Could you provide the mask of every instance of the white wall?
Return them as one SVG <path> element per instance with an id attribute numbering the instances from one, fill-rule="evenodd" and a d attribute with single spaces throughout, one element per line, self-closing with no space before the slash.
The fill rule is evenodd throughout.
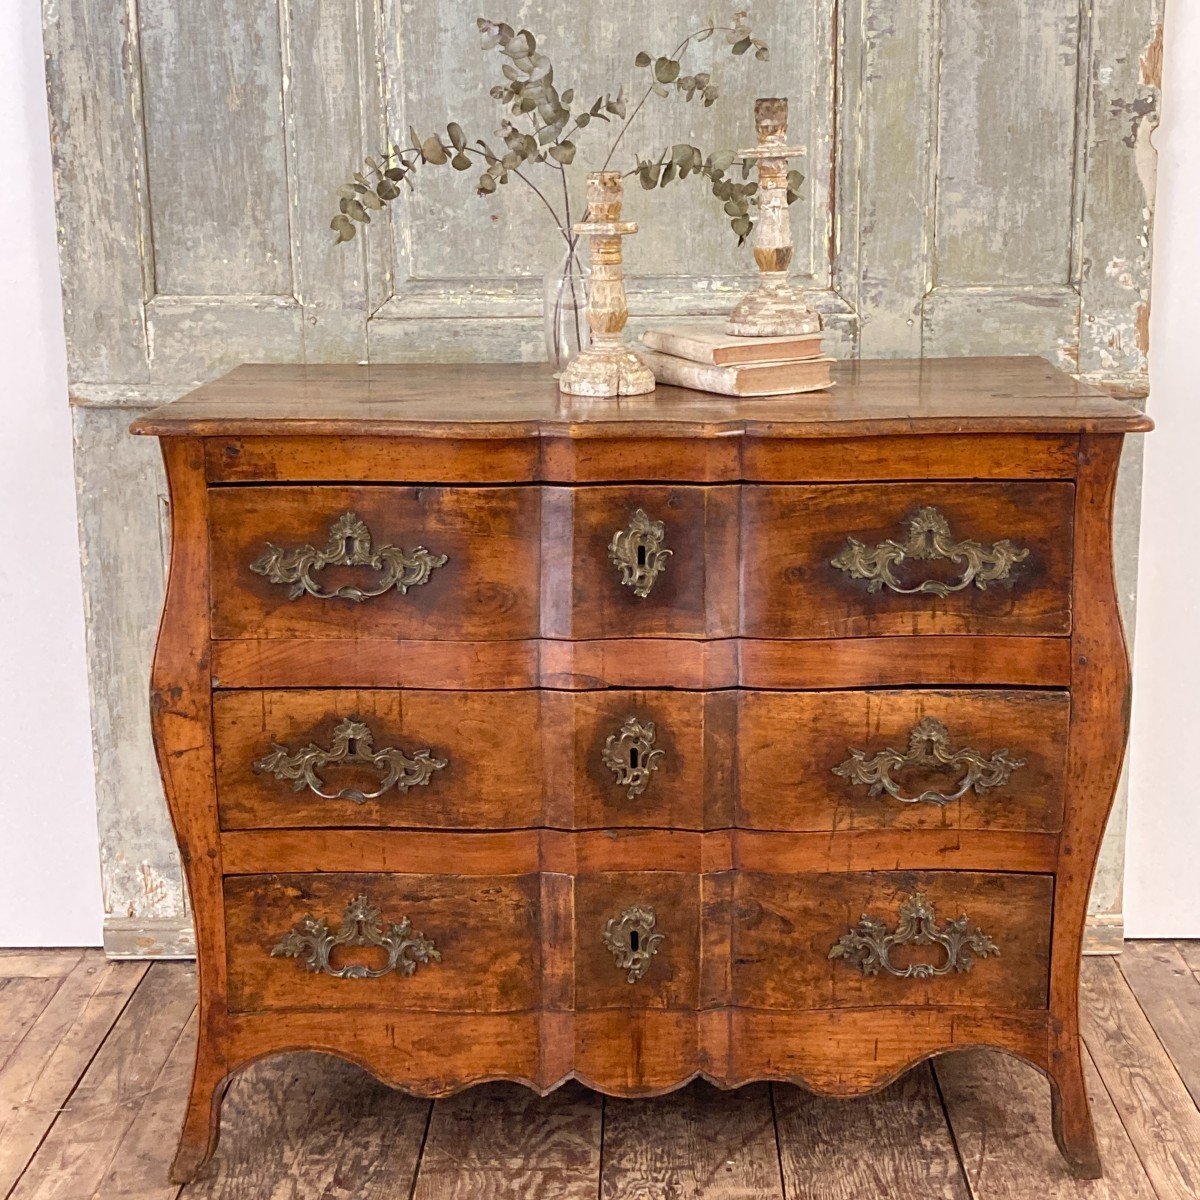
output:
<path id="1" fill-rule="evenodd" d="M 1151 413 L 1158 427 L 1146 440 L 1135 667 L 1125 914 L 1128 937 L 1200 937 L 1200 69 L 1200 4 L 1168 0 L 1165 35 L 1164 94 L 1161 124 L 1152 141 L 1159 151 L 1151 332 Z"/>
<path id="2" fill-rule="evenodd" d="M 16 0 L 0 30 L 0 259 L 0 493 L 0 945 L 100 944 L 101 915 L 70 445 L 38 0 Z M 1159 162 L 1152 329 L 1152 412 L 1160 427 L 1147 441 L 1133 725 L 1126 915 L 1130 936 L 1200 936 L 1200 576 L 1200 140 L 1200 3 L 1168 2 L 1162 124 L 1155 138 Z"/>
<path id="3" fill-rule="evenodd" d="M 83 644 L 83 623 L 62 322 L 38 0 L 14 0 L 0 25 L 0 312 L 0 840 L 0 945 L 100 945 L 102 913 Z"/>

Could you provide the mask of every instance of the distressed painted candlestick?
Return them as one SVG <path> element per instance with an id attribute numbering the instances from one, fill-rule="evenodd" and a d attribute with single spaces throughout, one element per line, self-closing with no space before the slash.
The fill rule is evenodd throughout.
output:
<path id="1" fill-rule="evenodd" d="M 741 336 L 774 336 L 812 333 L 821 330 L 821 316 L 809 307 L 802 291 L 788 284 L 788 272 L 793 256 L 793 241 L 787 199 L 788 158 L 805 154 L 804 146 L 787 146 L 787 98 L 760 98 L 755 101 L 755 123 L 759 146 L 737 152 L 740 160 L 757 162 L 759 189 L 757 195 L 758 214 L 753 235 L 753 253 L 761 274 L 760 286 L 742 298 L 727 321 L 727 333 Z"/>
<path id="2" fill-rule="evenodd" d="M 559 376 L 560 391 L 574 395 L 601 397 L 644 394 L 655 390 L 654 376 L 633 351 L 624 346 L 623 333 L 628 316 L 622 264 L 621 239 L 637 231 L 637 223 L 621 220 L 623 184 L 620 172 L 589 173 L 587 185 L 588 221 L 573 225 L 573 231 L 588 238 L 591 273 L 586 315 L 591 334 L 591 345 L 580 352 Z"/>

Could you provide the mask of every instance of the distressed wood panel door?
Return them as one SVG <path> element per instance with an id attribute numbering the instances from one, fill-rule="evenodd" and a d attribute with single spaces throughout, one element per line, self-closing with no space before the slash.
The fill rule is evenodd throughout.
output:
<path id="1" fill-rule="evenodd" d="M 559 256 L 552 227 L 515 186 L 478 199 L 469 176 L 431 168 L 368 236 L 336 248 L 328 229 L 335 186 L 392 131 L 441 129 L 449 117 L 489 135 L 502 115 L 487 94 L 499 64 L 478 48 L 474 8 L 449 0 L 420 5 L 378 0 L 188 0 L 43 0 L 80 510 L 108 947 L 113 955 L 189 953 L 188 905 L 150 749 L 144 687 L 162 587 L 166 498 L 155 447 L 124 432 L 133 416 L 242 361 L 485 360 L 542 358 L 541 278 Z M 805 197 L 793 210 L 797 273 L 812 290 L 840 357 L 1031 352 L 1135 396 L 1145 393 L 1153 152 L 1161 52 L 1160 0 L 1057 0 L 1006 7 L 983 0 L 801 0 L 750 13 L 756 34 L 771 44 L 771 61 L 729 57 L 718 38 L 699 47 L 724 95 L 711 109 L 651 97 L 628 141 L 630 155 L 687 140 L 714 150 L 746 143 L 755 95 L 790 96 L 793 135 L 807 146 Z M 634 188 L 628 207 L 642 229 L 627 248 L 632 330 L 666 315 L 725 312 L 751 267 L 699 180 L 649 194 Z M 531 0 L 519 14 L 582 97 L 634 79 L 634 53 L 667 51 L 705 16 L 689 4 L 659 4 L 633 21 L 612 5 Z M 1118 806 L 1094 894 L 1097 931 L 1119 937 L 1123 812 Z M 1132 619 L 1139 466 L 1136 443 L 1126 466 L 1117 537 L 1122 586 Z M 580 137 L 579 165 L 591 162 L 609 126 Z M 518 24 L 516 12 L 486 13 Z"/>

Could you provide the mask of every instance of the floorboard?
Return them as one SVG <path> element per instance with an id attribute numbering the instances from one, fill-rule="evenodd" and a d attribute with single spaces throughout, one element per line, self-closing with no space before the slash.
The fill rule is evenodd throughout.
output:
<path id="1" fill-rule="evenodd" d="M 1197 977 L 1200 977 L 1200 940 L 1181 940 L 1173 943 L 1176 947 L 1187 965 Z"/>
<path id="2" fill-rule="evenodd" d="M 25 1173 L 12 1193 L 12 1200 L 81 1200 L 95 1196 L 122 1143 L 153 1095 L 154 1085 L 195 1006 L 194 971 L 188 964 L 188 980 L 165 964 L 155 964 L 146 974 L 60 1112 L 55 1117 L 37 1153 L 39 1171 Z"/>
<path id="3" fill-rule="evenodd" d="M 849 1101 L 818 1097 L 788 1085 L 774 1085 L 779 1144 L 787 1200 L 862 1200 L 866 1197 L 885 1197 L 889 1200 L 969 1200 L 944 1113 L 928 1065 L 921 1065 L 877 1094 Z"/>
<path id="4" fill-rule="evenodd" d="M 468 1090 L 434 1105 L 413 1200 L 497 1200 L 520 1197 L 524 1200 L 596 1200 L 599 1182 L 602 1098 L 579 1085 L 571 1083 L 542 1098 L 518 1084 L 493 1084 Z"/>
<path id="5" fill-rule="evenodd" d="M 973 1200 L 1155 1200 L 1155 1192 L 1115 1108 L 1089 1058 L 1085 1064 L 1089 1093 L 1105 1174 L 1100 1181 L 1080 1181 L 1070 1175 L 1054 1141 L 1050 1126 L 1050 1086 L 1042 1073 L 1024 1061 L 998 1051 L 969 1050 L 939 1057 L 934 1069 Z"/>
<path id="6" fill-rule="evenodd" d="M 1081 1016 L 1083 1035 L 1100 1076 L 1160 1200 L 1196 1200 L 1200 1193 L 1200 1114 L 1114 959 L 1092 958 L 1083 961 Z"/>
<path id="7" fill-rule="evenodd" d="M 1121 971 L 1158 1038 L 1165 1048 L 1195 1103 L 1200 1107 L 1200 982 L 1191 971 L 1182 955 L 1173 943 L 1161 941 L 1130 941 L 1118 961 Z"/>
<path id="8" fill-rule="evenodd" d="M 259 1062 L 235 1076 L 225 1102 L 220 1145 L 203 1178 L 181 1189 L 180 1200 L 408 1200 L 431 1105 L 385 1086 L 359 1067 L 332 1056 L 310 1053 L 281 1056 Z"/>
<path id="9" fill-rule="evenodd" d="M 543 1099 L 516 1085 L 489 1084 L 433 1104 L 389 1089 L 358 1068 L 330 1056 L 294 1053 L 255 1064 L 234 1079 L 226 1101 L 222 1142 L 204 1177 L 181 1189 L 167 1181 L 195 1049 L 194 972 L 191 964 L 107 962 L 98 951 L 0 952 L 0 1200 L 581 1200 L 1090 1200 L 1200 1200 L 1200 942 L 1128 942 L 1123 958 L 1084 961 L 1082 1010 L 1088 1083 L 1106 1174 L 1100 1181 L 1075 1181 L 1068 1174 L 1050 1136 L 1048 1084 L 1035 1068 L 997 1051 L 963 1051 L 920 1066 L 876 1096 L 853 1101 L 825 1100 L 788 1085 L 759 1085 L 728 1093 L 699 1082 L 673 1095 L 649 1101 L 607 1100 L 573 1084 Z"/>
<path id="10" fill-rule="evenodd" d="M 723 1091 L 701 1081 L 676 1093 L 650 1100 L 609 1099 L 605 1102 L 600 1200 L 624 1200 L 631 1197 L 671 1197 L 680 1200 L 782 1200 L 783 1193 L 770 1090 L 767 1085 L 754 1085 L 735 1091 Z"/>
<path id="11" fill-rule="evenodd" d="M 34 1159 L 45 1137 L 148 969 L 146 963 L 105 961 L 101 951 L 88 951 L 79 959 L 0 1070 L 0 1196 L 8 1197 Z M 34 1181 L 46 1172 L 43 1161 L 27 1174 Z"/>

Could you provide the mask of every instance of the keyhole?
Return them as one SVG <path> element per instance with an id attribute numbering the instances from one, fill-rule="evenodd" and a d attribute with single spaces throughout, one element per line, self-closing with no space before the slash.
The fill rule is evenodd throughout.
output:
<path id="1" fill-rule="evenodd" d="M 639 767 L 639 752 L 637 747 L 630 747 L 629 755 L 630 767 L 632 771 L 637 771 Z"/>
<path id="2" fill-rule="evenodd" d="M 639 567 L 644 567 L 646 564 L 646 547 L 640 543 L 637 548 L 637 562 Z"/>
<path id="3" fill-rule="evenodd" d="M 348 755 L 351 757 L 357 756 L 357 738 L 352 737 L 348 739 L 347 744 Z"/>
<path id="4" fill-rule="evenodd" d="M 631 930 L 630 935 L 630 941 L 631 951 L 636 954 L 639 950 L 640 936 L 637 930 Z"/>
<path id="5" fill-rule="evenodd" d="M 351 559 L 354 557 L 354 550 L 355 542 L 353 537 L 349 536 L 345 538 L 344 549 L 344 557 Z"/>

